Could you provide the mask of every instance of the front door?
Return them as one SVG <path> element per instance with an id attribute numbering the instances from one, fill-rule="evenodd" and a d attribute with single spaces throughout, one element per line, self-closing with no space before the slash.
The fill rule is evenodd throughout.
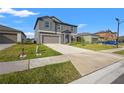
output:
<path id="1" fill-rule="evenodd" d="M 65 43 L 69 43 L 69 34 L 66 34 L 65 37 Z"/>

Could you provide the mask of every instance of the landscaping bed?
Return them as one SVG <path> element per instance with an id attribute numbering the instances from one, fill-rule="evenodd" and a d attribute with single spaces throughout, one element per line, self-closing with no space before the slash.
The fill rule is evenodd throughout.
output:
<path id="1" fill-rule="evenodd" d="M 20 60 L 19 57 L 20 52 L 21 53 L 23 47 L 24 49 L 24 51 L 27 56 L 23 59 L 28 59 L 39 58 L 53 56 L 61 55 L 62 54 L 54 50 L 51 50 L 53 49 L 46 47 L 48 46 L 43 45 L 39 45 L 39 49 L 41 53 L 42 54 L 38 56 L 37 57 L 35 52 L 36 50 L 36 46 L 38 45 L 34 44 L 17 44 L 13 46 L 0 51 L 0 62 L 15 61 Z"/>
<path id="2" fill-rule="evenodd" d="M 81 77 L 81 75 L 79 73 L 72 64 L 72 63 L 68 61 L 69 62 L 59 63 L 60 64 L 47 65 L 43 67 L 36 68 L 29 70 L 17 72 L 8 74 L 0 75 L 0 84 L 59 84 L 68 83 L 72 81 Z"/>
<path id="3" fill-rule="evenodd" d="M 81 48 L 90 49 L 91 50 L 98 51 L 103 50 L 116 48 L 116 46 L 114 44 L 113 46 L 111 45 L 97 44 L 88 44 L 84 45 L 80 44 L 71 44 L 69 45 L 75 46 Z"/>

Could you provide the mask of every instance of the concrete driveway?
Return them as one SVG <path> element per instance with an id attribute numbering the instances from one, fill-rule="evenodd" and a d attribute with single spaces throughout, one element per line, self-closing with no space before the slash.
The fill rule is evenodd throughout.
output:
<path id="1" fill-rule="evenodd" d="M 100 69 L 111 64 L 115 62 L 117 62 L 124 57 L 121 56 L 112 54 L 97 52 L 85 49 L 75 47 L 62 44 L 44 44 L 47 46 L 65 55 L 70 59 L 74 66 L 75 66 L 82 76 L 86 75 L 90 73 Z"/>
<path id="2" fill-rule="evenodd" d="M 0 50 L 2 50 L 9 47 L 13 46 L 15 44 L 0 44 Z"/>
<path id="3" fill-rule="evenodd" d="M 47 46 L 63 54 L 73 54 L 82 53 L 86 53 L 89 52 L 87 53 L 94 52 L 94 51 L 89 50 L 75 47 L 62 44 L 44 44 Z"/>

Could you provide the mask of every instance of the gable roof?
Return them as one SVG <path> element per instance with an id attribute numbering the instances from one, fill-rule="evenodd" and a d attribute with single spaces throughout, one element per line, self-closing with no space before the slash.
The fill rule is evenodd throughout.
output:
<path id="1" fill-rule="evenodd" d="M 55 16 L 51 16 L 50 18 L 57 22 L 62 23 L 64 23 L 56 17 Z"/>
<path id="2" fill-rule="evenodd" d="M 0 26 L 0 31 L 4 31 L 17 32 L 21 32 L 25 37 L 26 35 L 21 31 L 7 26 L 1 25 Z"/>
<path id="3" fill-rule="evenodd" d="M 48 18 L 52 19 L 55 23 L 57 23 L 65 25 L 77 27 L 78 26 L 66 23 L 63 22 L 56 17 L 54 16 L 45 16 L 41 17 L 38 17 L 35 24 L 34 28 L 35 30 L 38 20 L 43 20 L 44 18 Z"/>
<path id="4" fill-rule="evenodd" d="M 104 33 L 109 33 L 116 34 L 118 32 L 112 32 L 111 30 L 108 30 L 104 31 L 100 31 L 95 33 L 95 34 Z"/>

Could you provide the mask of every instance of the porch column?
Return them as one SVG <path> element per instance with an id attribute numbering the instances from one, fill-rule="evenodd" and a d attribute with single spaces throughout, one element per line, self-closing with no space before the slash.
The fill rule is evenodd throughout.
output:
<path id="1" fill-rule="evenodd" d="M 59 35 L 59 44 L 61 44 L 61 41 L 62 35 Z"/>

